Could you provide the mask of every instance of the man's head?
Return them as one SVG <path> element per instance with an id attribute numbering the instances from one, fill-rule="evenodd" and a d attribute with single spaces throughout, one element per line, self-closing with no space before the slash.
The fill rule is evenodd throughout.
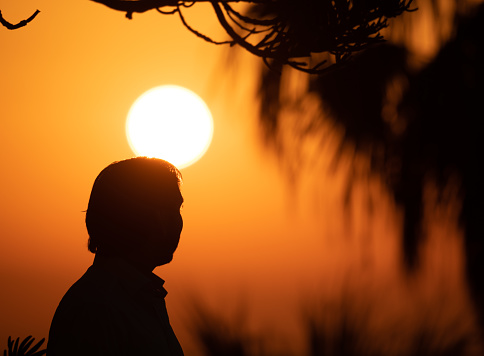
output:
<path id="1" fill-rule="evenodd" d="M 180 208 L 183 201 L 179 188 L 181 175 L 177 168 L 164 160 L 144 157 L 139 157 L 113 163 L 100 172 L 93 185 L 86 215 L 86 225 L 89 235 L 88 248 L 90 252 L 110 255 L 133 256 L 145 259 L 156 266 L 170 262 L 177 247 L 183 223 L 180 213 Z"/>

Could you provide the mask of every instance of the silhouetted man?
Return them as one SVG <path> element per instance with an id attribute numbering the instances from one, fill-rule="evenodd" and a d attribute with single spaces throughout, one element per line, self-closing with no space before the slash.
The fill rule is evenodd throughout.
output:
<path id="1" fill-rule="evenodd" d="M 97 177 L 93 186 L 86 214 L 86 224 L 89 236 L 88 249 L 95 254 L 94 263 L 78 281 L 70 288 L 61 301 L 56 311 L 51 325 L 47 350 L 49 356 L 127 356 L 184 355 L 180 345 L 170 325 L 164 299 L 166 292 L 163 286 L 164 281 L 151 272 L 154 268 L 170 262 L 177 247 L 183 223 L 180 211 L 183 200 L 179 187 L 181 177 L 179 172 L 174 166 L 163 160 L 140 157 L 110 164 Z"/>

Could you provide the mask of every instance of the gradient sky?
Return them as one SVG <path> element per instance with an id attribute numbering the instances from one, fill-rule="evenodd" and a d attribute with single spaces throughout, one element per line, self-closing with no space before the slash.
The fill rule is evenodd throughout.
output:
<path id="1" fill-rule="evenodd" d="M 382 316 L 371 323 L 375 333 L 392 320 L 407 314 L 409 325 L 436 295 L 448 295 L 441 306 L 457 305 L 447 317 L 435 312 L 443 329 L 454 321 L 463 334 L 474 329 L 467 294 L 462 281 L 462 251 L 455 226 L 435 225 L 439 236 L 448 236 L 445 244 L 431 239 L 442 252 L 437 256 L 431 246 L 422 273 L 409 284 L 403 282 L 399 267 L 398 234 L 399 216 L 376 182 L 374 190 L 381 199 L 375 220 L 370 221 L 357 203 L 350 228 L 344 219 L 339 198 L 342 175 L 316 177 L 310 171 L 297 192 L 291 190 L 274 157 L 262 148 L 257 137 L 254 65 L 258 60 L 241 51 L 227 66 L 227 48 L 206 43 L 185 29 L 177 16 L 168 16 L 152 11 L 127 20 L 123 14 L 86 0 L 0 1 L 0 8 L 7 21 L 16 22 L 28 17 L 37 9 L 42 11 L 28 26 L 14 31 L 0 27 L 1 64 L 0 91 L 1 145 L 0 204 L 0 350 L 5 347 L 8 335 L 24 337 L 31 334 L 37 338 L 47 337 L 50 321 L 60 299 L 67 289 L 89 266 L 93 257 L 87 250 L 84 214 L 92 184 L 99 171 L 111 162 L 133 156 L 125 136 L 125 119 L 130 106 L 139 95 L 156 85 L 171 84 L 185 86 L 205 99 L 214 116 L 214 135 L 211 147 L 199 162 L 182 170 L 185 225 L 180 246 L 172 263 L 154 271 L 166 281 L 168 307 L 175 330 L 190 356 L 189 336 L 183 329 L 190 317 L 190 298 L 201 298 L 227 315 L 246 305 L 249 327 L 277 335 L 294 334 L 301 317 L 299 311 L 303 301 L 316 300 L 323 294 L 330 299 L 359 291 L 372 306 L 377 295 Z M 221 39 L 225 38 L 206 7 L 198 5 L 186 13 L 194 26 Z M 312 191 L 312 180 L 319 180 L 321 191 Z M 444 211 L 441 220 L 445 221 L 452 212 Z M 413 326 L 400 326 L 410 334 Z M 446 276 L 446 283 L 439 283 L 441 276 Z"/>

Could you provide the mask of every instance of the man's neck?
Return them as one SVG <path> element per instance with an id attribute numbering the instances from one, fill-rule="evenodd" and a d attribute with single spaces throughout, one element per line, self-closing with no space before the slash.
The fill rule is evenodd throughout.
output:
<path id="1" fill-rule="evenodd" d="M 97 252 L 94 259 L 94 263 L 99 264 L 110 264 L 117 260 L 121 260 L 126 263 L 130 265 L 142 273 L 146 275 L 152 275 L 153 271 L 156 266 L 152 266 L 147 263 L 141 259 L 133 258 L 136 256 L 124 256 L 120 254 L 107 253 Z"/>

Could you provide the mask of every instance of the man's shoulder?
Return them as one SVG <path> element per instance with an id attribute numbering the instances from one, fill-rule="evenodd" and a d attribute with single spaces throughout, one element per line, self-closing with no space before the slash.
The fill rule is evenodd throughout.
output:
<path id="1" fill-rule="evenodd" d="M 114 335 L 122 337 L 123 328 L 118 327 L 121 321 L 117 307 L 113 300 L 116 294 L 116 282 L 98 270 L 89 268 L 84 275 L 80 278 L 70 287 L 61 300 L 56 310 L 50 327 L 48 344 L 49 354 L 58 355 L 85 355 L 92 354 L 99 355 L 118 354 L 108 352 L 104 349 L 97 351 L 90 346 L 101 344 L 111 344 L 109 340 L 99 340 L 95 338 L 108 338 Z M 72 345 L 83 346 L 82 352 Z"/>
<path id="2" fill-rule="evenodd" d="M 119 292 L 115 291 L 119 288 L 117 281 L 112 278 L 102 270 L 93 267 L 92 265 L 68 290 L 60 302 L 59 306 L 77 305 L 78 306 L 82 304 L 102 304 L 105 302 L 109 303 L 109 299 Z"/>

